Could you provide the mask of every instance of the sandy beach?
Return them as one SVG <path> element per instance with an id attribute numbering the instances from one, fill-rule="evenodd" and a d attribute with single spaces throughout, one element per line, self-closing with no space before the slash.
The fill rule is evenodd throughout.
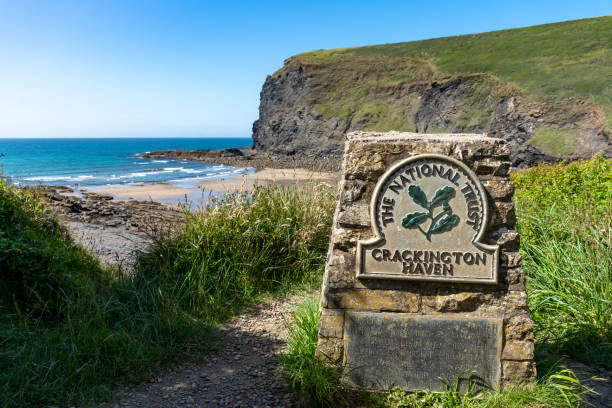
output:
<path id="1" fill-rule="evenodd" d="M 339 177 L 337 173 L 329 172 L 316 172 L 305 169 L 275 169 L 267 168 L 250 174 L 240 175 L 229 178 L 205 181 L 197 184 L 197 188 L 185 188 L 166 183 L 156 183 L 137 185 L 92 188 L 87 191 L 99 194 L 108 194 L 118 199 L 165 199 L 177 197 L 189 196 L 202 190 L 223 193 L 242 191 L 251 191 L 255 185 L 266 186 L 274 184 L 288 185 L 297 184 L 306 184 L 310 183 L 335 185 Z"/>
<path id="2" fill-rule="evenodd" d="M 251 191 L 255 185 L 266 186 L 277 184 L 285 185 L 314 183 L 315 184 L 323 184 L 336 185 L 339 175 L 332 172 L 317 172 L 305 169 L 276 169 L 266 168 L 257 172 L 225 179 L 205 181 L 197 185 L 200 189 L 217 192 L 226 192 Z"/>

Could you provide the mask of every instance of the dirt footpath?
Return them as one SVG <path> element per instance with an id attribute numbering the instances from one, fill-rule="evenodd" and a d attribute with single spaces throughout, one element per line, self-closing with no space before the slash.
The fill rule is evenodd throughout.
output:
<path id="1" fill-rule="evenodd" d="M 206 356 L 203 362 L 196 364 L 186 364 L 176 371 L 165 374 L 135 388 L 118 391 L 119 401 L 103 404 L 100 408 L 127 407 L 246 407 L 250 408 L 277 407 L 296 407 L 297 405 L 287 386 L 279 377 L 279 351 L 285 346 L 286 332 L 286 324 L 290 317 L 292 307 L 300 301 L 303 297 L 297 297 L 287 300 L 279 300 L 262 303 L 251 312 L 243 315 L 221 329 L 227 340 L 223 350 Z"/>

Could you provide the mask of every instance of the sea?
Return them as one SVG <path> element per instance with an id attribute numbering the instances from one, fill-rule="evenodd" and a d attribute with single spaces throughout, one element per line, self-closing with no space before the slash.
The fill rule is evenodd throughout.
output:
<path id="1" fill-rule="evenodd" d="M 164 159 L 142 159 L 137 154 L 158 150 L 181 149 L 204 149 L 243 148 L 252 146 L 252 138 L 76 138 L 0 139 L 0 172 L 14 184 L 23 186 L 40 184 L 61 185 L 77 189 L 100 186 L 117 186 L 159 182 L 163 182 L 183 187 L 193 186 L 204 180 L 225 178 L 254 171 L 250 169 L 195 161 Z"/>

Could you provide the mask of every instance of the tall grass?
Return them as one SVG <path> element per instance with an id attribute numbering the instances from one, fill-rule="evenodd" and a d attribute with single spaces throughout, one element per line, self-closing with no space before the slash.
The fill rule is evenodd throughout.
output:
<path id="1" fill-rule="evenodd" d="M 300 284 L 311 285 L 320 281 L 328 243 L 335 198 L 333 189 L 326 187 L 303 188 L 280 186 L 258 187 L 249 195 L 228 195 L 222 198 L 207 211 L 188 212 L 186 228 L 178 234 L 158 241 L 149 253 L 140 258 L 137 274 L 144 279 L 157 282 L 164 290 L 172 293 L 182 306 L 207 320 L 217 321 L 229 316 L 264 294 L 278 292 Z"/>
<path id="2" fill-rule="evenodd" d="M 585 363 L 612 368 L 612 237 L 610 227 L 612 223 L 612 160 L 598 156 L 588 161 L 554 165 L 541 165 L 531 170 L 514 174 L 513 179 L 517 188 L 515 199 L 517 208 L 518 228 L 522 236 L 521 251 L 523 255 L 530 309 L 534 320 L 539 351 L 556 355 L 565 354 Z"/>
<path id="3" fill-rule="evenodd" d="M 281 355 L 281 363 L 288 377 L 291 387 L 302 399 L 306 405 L 334 406 L 344 401 L 342 394 L 341 378 L 343 371 L 337 362 L 323 361 L 315 357 L 318 335 L 318 326 L 320 318 L 319 307 L 319 302 L 312 299 L 308 299 L 295 309 L 288 328 L 288 351 Z"/>

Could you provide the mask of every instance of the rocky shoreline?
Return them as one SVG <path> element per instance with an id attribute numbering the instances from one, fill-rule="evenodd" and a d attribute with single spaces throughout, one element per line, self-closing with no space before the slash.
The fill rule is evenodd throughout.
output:
<path id="1" fill-rule="evenodd" d="M 310 156 L 303 154 L 297 154 L 289 155 L 260 151 L 249 148 L 230 148 L 219 150 L 183 150 L 179 149 L 173 150 L 154 151 L 140 154 L 139 157 L 150 159 L 171 159 L 201 161 L 216 164 L 221 164 L 238 167 L 252 167 L 258 169 L 270 168 L 277 169 L 289 169 L 302 168 L 314 171 L 325 171 L 329 172 L 338 171 L 340 167 L 340 161 L 338 157 L 314 156 Z"/>
<path id="2" fill-rule="evenodd" d="M 166 234 L 184 223 L 184 211 L 179 207 L 166 205 L 155 201 L 133 200 L 114 200 L 112 196 L 93 193 L 76 194 L 72 189 L 61 186 L 38 186 L 33 188 L 44 201 L 49 203 L 61 222 L 66 225 L 74 240 L 100 259 L 103 264 L 120 266 L 126 273 L 133 266 L 138 254 L 150 245 L 155 237 Z"/>

